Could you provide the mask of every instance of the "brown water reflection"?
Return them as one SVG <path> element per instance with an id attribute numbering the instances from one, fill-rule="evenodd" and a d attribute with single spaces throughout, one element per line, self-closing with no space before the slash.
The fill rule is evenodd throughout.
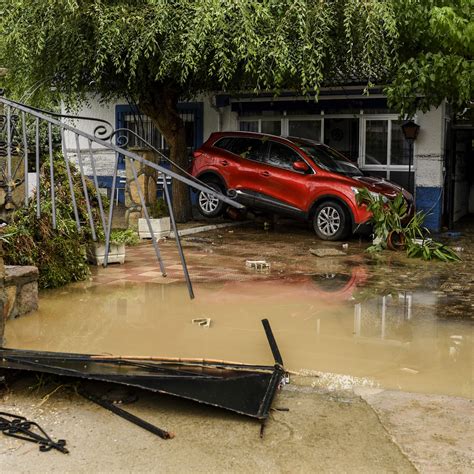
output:
<path id="1" fill-rule="evenodd" d="M 107 285 L 89 287 L 80 285 L 43 293 L 39 312 L 7 323 L 6 347 L 68 352 L 215 358 L 254 363 L 272 363 L 271 355 L 260 322 L 263 317 L 270 320 L 287 368 L 295 370 L 306 369 L 354 376 L 362 379 L 362 383 L 389 388 L 472 397 L 472 371 L 473 367 L 472 328 L 470 322 L 442 320 L 436 316 L 443 306 L 432 292 L 405 292 L 389 295 L 354 297 L 354 289 L 366 281 L 365 267 L 355 267 L 351 273 L 324 273 L 297 276 L 287 279 L 244 282 L 224 282 L 196 285 L 197 299 L 189 302 L 184 285 L 137 284 Z M 211 328 L 203 328 L 192 324 L 191 319 L 201 317 L 212 319 Z"/>

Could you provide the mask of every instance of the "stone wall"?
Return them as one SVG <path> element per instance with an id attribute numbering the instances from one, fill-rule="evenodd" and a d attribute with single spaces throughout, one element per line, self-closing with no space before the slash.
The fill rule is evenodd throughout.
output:
<path id="1" fill-rule="evenodd" d="M 15 318 L 23 315 L 38 308 L 38 271 L 37 267 L 31 266 L 5 266 L 4 288 L 5 294 L 5 299 L 3 315 L 4 319 Z"/>

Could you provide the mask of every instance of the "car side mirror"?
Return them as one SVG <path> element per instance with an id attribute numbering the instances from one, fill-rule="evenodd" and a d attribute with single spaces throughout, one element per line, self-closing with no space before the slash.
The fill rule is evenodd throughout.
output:
<path id="1" fill-rule="evenodd" d="M 306 162 L 302 161 L 295 161 L 293 164 L 293 169 L 297 171 L 303 172 L 307 172 L 309 169 L 309 167 Z"/>

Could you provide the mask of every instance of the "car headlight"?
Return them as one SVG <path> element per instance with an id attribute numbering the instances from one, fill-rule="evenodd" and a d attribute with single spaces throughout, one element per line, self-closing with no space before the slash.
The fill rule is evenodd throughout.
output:
<path id="1" fill-rule="evenodd" d="M 383 203 L 388 202 L 388 198 L 385 196 L 379 193 L 373 191 L 367 190 L 370 195 L 375 199 L 383 198 L 382 199 Z M 354 193 L 356 195 L 360 192 L 360 188 L 355 187 L 351 187 L 351 189 Z"/>

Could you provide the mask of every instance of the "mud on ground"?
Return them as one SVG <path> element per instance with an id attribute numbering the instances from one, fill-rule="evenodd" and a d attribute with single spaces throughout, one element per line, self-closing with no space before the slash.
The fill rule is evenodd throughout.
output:
<path id="1" fill-rule="evenodd" d="M 3 472 L 251 472 L 388 472 L 415 473 L 413 465 L 392 440 L 369 405 L 359 397 L 348 393 L 321 393 L 307 386 L 292 385 L 277 396 L 274 406 L 289 408 L 289 411 L 273 411 L 262 440 L 259 435 L 260 425 L 253 420 L 185 401 L 139 392 L 139 401 L 124 408 L 164 429 L 175 432 L 176 436 L 173 440 L 163 440 L 85 400 L 66 387 L 61 388 L 46 399 L 42 398 L 56 388 L 54 384 L 34 390 L 26 387 L 35 383 L 34 379 L 19 381 L 1 399 L 2 410 L 20 414 L 36 421 L 54 438 L 66 438 L 70 454 L 66 455 L 56 452 L 41 453 L 35 444 L 4 437 L 0 438 L 0 457 Z"/>
<path id="2" fill-rule="evenodd" d="M 322 273 L 333 274 L 337 273 L 349 275 L 354 268 L 362 267 L 367 270 L 368 279 L 354 296 L 363 300 L 369 297 L 394 292 L 422 290 L 432 292 L 438 299 L 437 317 L 470 320 L 474 319 L 474 221 L 471 219 L 459 224 L 454 237 L 450 237 L 448 233 L 432 236 L 435 240 L 439 240 L 457 250 L 463 261 L 456 263 L 446 263 L 435 260 L 425 261 L 406 257 L 404 252 L 385 251 L 375 255 L 365 252 L 370 243 L 367 237 L 355 236 L 345 242 L 325 242 L 318 239 L 306 224 L 284 219 L 266 231 L 263 223 L 258 221 L 242 227 L 229 230 L 225 229 L 185 237 L 183 241 L 190 263 L 198 262 L 193 255 L 206 253 L 206 259 L 199 259 L 199 265 L 222 266 L 239 269 L 245 274 L 244 260 L 267 260 L 271 265 L 270 271 L 254 278 L 288 278 L 292 275 Z M 338 256 L 318 257 L 310 253 L 310 249 L 336 250 L 347 254 Z"/>

